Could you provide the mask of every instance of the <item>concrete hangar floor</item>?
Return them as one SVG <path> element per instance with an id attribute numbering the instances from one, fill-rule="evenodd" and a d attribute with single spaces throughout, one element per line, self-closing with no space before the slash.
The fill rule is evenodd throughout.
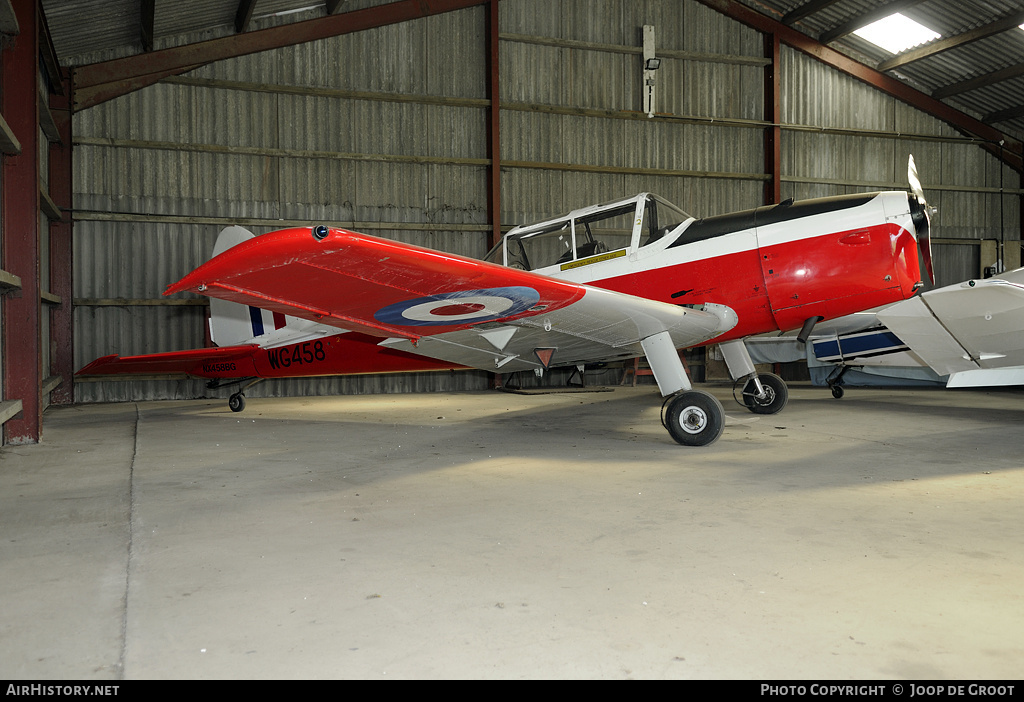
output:
<path id="1" fill-rule="evenodd" d="M 43 444 L 0 449 L 0 676 L 10 679 L 407 678 L 1018 679 L 1024 651 L 1023 603 L 1024 395 L 1020 390 L 965 391 L 851 389 L 838 401 L 826 389 L 795 385 L 784 413 L 756 419 L 732 401 L 730 387 L 709 385 L 732 417 L 718 443 L 700 449 L 679 447 L 660 425 L 658 392 L 651 386 L 592 393 L 529 395 L 498 393 L 251 399 L 244 414 L 232 414 L 223 400 L 84 405 L 47 411 Z"/>

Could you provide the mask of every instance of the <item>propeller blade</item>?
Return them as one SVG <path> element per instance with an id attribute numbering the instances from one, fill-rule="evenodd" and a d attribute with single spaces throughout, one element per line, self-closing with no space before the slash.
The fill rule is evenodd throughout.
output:
<path id="1" fill-rule="evenodd" d="M 907 177 L 911 189 L 910 206 L 913 223 L 917 232 L 919 249 L 921 253 L 926 272 L 931 283 L 935 284 L 930 233 L 930 217 L 935 209 L 930 207 L 925 199 L 922 185 L 918 176 L 916 165 L 913 155 L 909 155 Z"/>
<path id="2" fill-rule="evenodd" d="M 925 202 L 922 185 L 918 176 L 916 165 L 913 155 L 911 154 L 908 160 L 908 171 L 907 176 L 911 190 L 921 203 L 924 204 Z"/>

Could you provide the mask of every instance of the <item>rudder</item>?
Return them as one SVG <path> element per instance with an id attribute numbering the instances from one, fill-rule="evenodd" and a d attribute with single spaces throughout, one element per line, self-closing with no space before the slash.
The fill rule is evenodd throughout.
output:
<path id="1" fill-rule="evenodd" d="M 209 323 L 211 339 L 216 346 L 223 347 L 251 344 L 255 343 L 265 348 L 289 344 L 313 338 L 322 338 L 328 335 L 342 333 L 342 330 L 248 305 L 210 297 L 210 318 Z M 213 253 L 213 258 L 233 247 L 253 239 L 255 235 L 243 227 L 231 226 L 222 230 L 218 236 Z"/>
<path id="2" fill-rule="evenodd" d="M 263 328 L 257 334 L 254 316 L 262 321 L 261 310 L 238 303 L 210 297 L 210 318 L 209 323 L 212 342 L 218 346 L 232 346 L 251 343 L 255 337 L 262 335 Z M 231 248 L 254 238 L 254 234 L 241 226 L 230 226 L 223 229 L 217 236 L 212 258 Z"/>

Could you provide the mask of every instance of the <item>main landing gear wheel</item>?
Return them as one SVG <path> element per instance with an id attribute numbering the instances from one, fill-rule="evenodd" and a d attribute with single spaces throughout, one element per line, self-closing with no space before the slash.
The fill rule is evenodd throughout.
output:
<path id="1" fill-rule="evenodd" d="M 244 410 L 245 406 L 245 398 L 243 394 L 239 393 L 233 393 L 228 400 L 228 406 L 232 412 L 240 412 Z"/>
<path id="2" fill-rule="evenodd" d="M 706 446 L 717 440 L 722 434 L 724 427 L 724 411 L 718 400 L 710 394 L 700 391 L 687 391 L 670 398 L 662 408 L 662 422 L 677 443 L 688 446 Z"/>
<path id="3" fill-rule="evenodd" d="M 838 385 L 831 386 L 831 395 L 836 399 L 841 399 L 844 395 L 844 390 L 842 386 Z"/>
<path id="4" fill-rule="evenodd" d="M 743 388 L 742 395 L 743 404 L 752 412 L 758 414 L 776 414 L 784 408 L 788 400 L 788 389 L 785 383 L 778 375 L 768 373 L 757 376 L 764 390 L 764 395 L 758 398 L 757 387 L 753 379 L 748 380 Z"/>

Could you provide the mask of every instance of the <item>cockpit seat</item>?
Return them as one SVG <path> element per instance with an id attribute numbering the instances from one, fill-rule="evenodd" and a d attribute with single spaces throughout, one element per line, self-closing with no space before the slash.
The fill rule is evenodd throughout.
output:
<path id="1" fill-rule="evenodd" d="M 577 247 L 577 258 L 584 258 L 606 252 L 608 249 L 604 242 L 600 241 L 592 241 Z"/>

